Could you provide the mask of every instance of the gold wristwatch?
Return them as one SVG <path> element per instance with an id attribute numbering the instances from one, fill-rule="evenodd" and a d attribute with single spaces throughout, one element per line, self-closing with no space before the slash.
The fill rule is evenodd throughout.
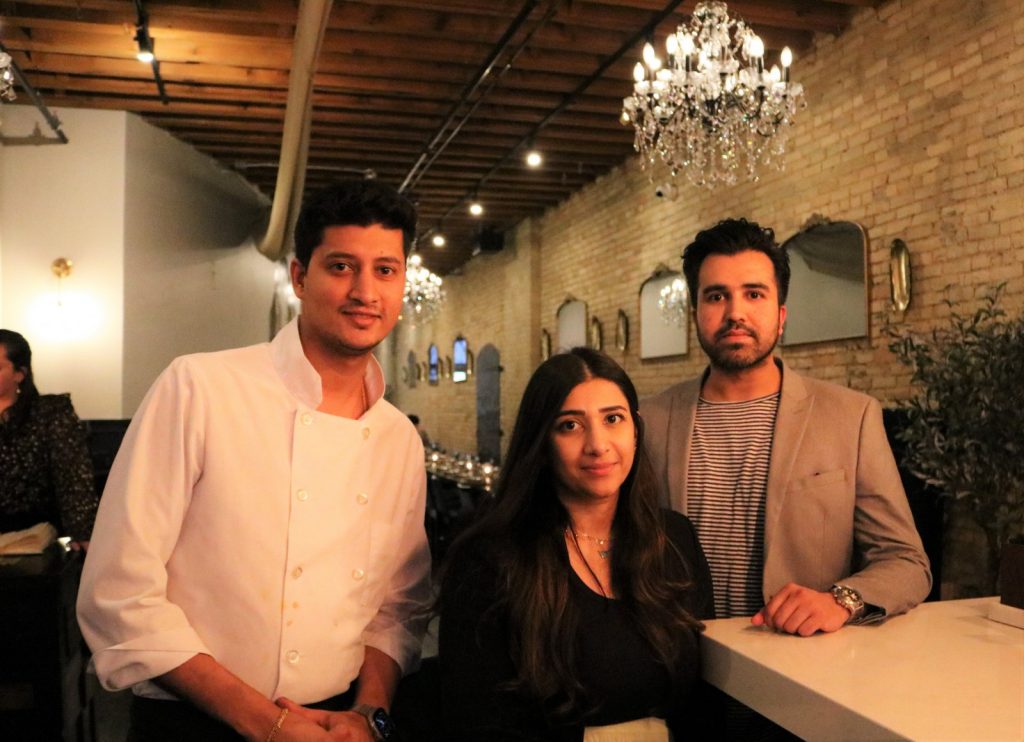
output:
<path id="1" fill-rule="evenodd" d="M 851 622 L 860 618 L 865 613 L 865 602 L 858 591 L 847 586 L 836 584 L 831 587 L 830 591 L 836 603 L 850 612 L 850 617 L 846 622 Z"/>

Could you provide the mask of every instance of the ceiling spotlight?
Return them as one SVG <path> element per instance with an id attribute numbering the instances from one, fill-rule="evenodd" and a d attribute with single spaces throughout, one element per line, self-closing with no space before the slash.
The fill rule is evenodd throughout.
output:
<path id="1" fill-rule="evenodd" d="M 444 235 L 439 232 L 434 234 L 431 241 L 433 246 L 439 248 L 445 246 L 446 242 Z"/>
<path id="2" fill-rule="evenodd" d="M 469 213 L 474 216 L 481 216 L 484 211 L 484 207 L 479 201 L 475 201 L 471 202 L 468 208 Z"/>
<path id="3" fill-rule="evenodd" d="M 540 152 L 534 149 L 530 149 L 525 156 L 526 165 L 532 168 L 540 167 L 543 162 L 543 158 Z"/>
<path id="4" fill-rule="evenodd" d="M 154 44 L 153 40 L 149 34 L 146 24 L 142 23 L 136 27 L 136 34 L 134 38 L 138 45 L 137 59 L 141 62 L 146 63 L 152 63 L 155 57 L 154 52 Z"/>

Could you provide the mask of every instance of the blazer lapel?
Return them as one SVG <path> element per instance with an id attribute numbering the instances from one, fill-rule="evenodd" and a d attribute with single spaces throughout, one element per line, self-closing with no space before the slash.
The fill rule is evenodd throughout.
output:
<path id="1" fill-rule="evenodd" d="M 775 425 L 766 495 L 764 551 L 766 576 L 770 567 L 769 558 L 777 525 L 785 504 L 786 487 L 803 438 L 813 401 L 801 377 L 779 361 L 783 376 L 781 392 Z"/>
<path id="2" fill-rule="evenodd" d="M 687 514 L 687 496 L 686 487 L 691 449 L 692 433 L 694 427 L 697 402 L 706 373 L 680 386 L 679 392 L 672 401 L 668 431 L 668 452 L 667 469 L 672 509 Z"/>

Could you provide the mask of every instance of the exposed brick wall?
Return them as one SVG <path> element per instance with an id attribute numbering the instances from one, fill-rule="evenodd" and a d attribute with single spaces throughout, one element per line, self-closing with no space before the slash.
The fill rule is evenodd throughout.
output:
<path id="1" fill-rule="evenodd" d="M 392 401 L 405 412 L 419 414 L 422 426 L 431 438 L 450 450 L 476 452 L 476 377 L 471 375 L 465 383 L 455 383 L 443 377 L 436 386 L 419 380 L 414 388 L 404 382 L 401 367 L 412 349 L 420 362 L 426 361 L 430 343 L 436 343 L 441 358 L 451 357 L 453 343 L 457 336 L 465 337 L 475 357 L 487 343 L 494 345 L 501 355 L 502 368 L 501 401 L 503 428 L 509 434 L 522 391 L 532 371 L 539 362 L 539 343 L 533 340 L 539 336 L 539 250 L 532 244 L 533 222 L 525 221 L 506 240 L 513 243 L 498 254 L 479 255 L 467 263 L 460 275 L 447 276 L 444 283 L 447 299 L 443 312 L 431 322 L 417 327 L 401 322 L 393 336 L 390 357 L 398 367 L 386 369 L 392 385 Z"/>
<path id="2" fill-rule="evenodd" d="M 447 278 L 448 305 L 433 325 L 396 335 L 395 355 L 402 359 L 411 347 L 422 360 L 432 340 L 449 356 L 455 333 L 463 332 L 475 352 L 490 341 L 503 353 L 502 426 L 510 433 L 520 394 L 539 357 L 539 332 L 546 327 L 557 345 L 555 311 L 568 294 L 582 300 L 603 325 L 606 350 L 626 367 L 644 396 L 699 372 L 706 362 L 690 326 L 690 352 L 684 357 L 643 361 L 639 357 L 638 291 L 659 262 L 678 269 L 680 251 L 698 230 L 728 216 L 744 216 L 774 227 L 780 239 L 790 236 L 814 213 L 861 223 L 869 233 L 869 337 L 782 349 L 786 362 L 808 374 L 864 390 L 889 403 L 909 394 L 909 375 L 888 350 L 882 327 L 891 319 L 922 330 L 947 316 L 946 297 L 967 307 L 993 284 L 1008 281 L 1006 308 L 1017 311 L 1024 305 L 1024 15 L 1019 0 L 895 0 L 877 8 L 860 10 L 845 35 L 818 37 L 814 48 L 796 61 L 793 76 L 806 86 L 808 103 L 793 134 L 785 172 L 767 172 L 759 182 L 706 193 L 679 179 L 680 197 L 674 202 L 655 198 L 653 184 L 667 179 L 663 170 L 645 171 L 632 159 L 536 220 L 518 226 L 502 254 L 474 257 L 461 275 Z M 473 380 L 461 386 L 444 381 L 437 387 L 395 385 L 395 400 L 403 409 L 420 413 L 429 432 L 449 448 L 475 451 L 475 389 Z M 902 319 L 889 312 L 888 248 L 895 237 L 905 239 L 912 253 L 912 305 Z M 611 347 L 619 308 L 629 316 L 631 339 L 625 354 Z"/>

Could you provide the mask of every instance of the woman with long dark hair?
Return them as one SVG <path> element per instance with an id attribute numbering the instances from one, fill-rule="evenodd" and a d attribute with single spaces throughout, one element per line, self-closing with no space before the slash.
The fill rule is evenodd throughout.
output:
<path id="1" fill-rule="evenodd" d="M 610 358 L 590 349 L 580 348 L 551 357 L 535 371 L 525 390 L 492 506 L 452 546 L 441 582 L 439 656 L 445 740 L 532 740 L 565 739 L 666 740 L 693 730 L 693 691 L 698 675 L 700 619 L 712 617 L 711 583 L 707 564 L 688 519 L 658 506 L 660 498 L 645 450 L 636 391 L 625 372 Z"/>
<path id="2" fill-rule="evenodd" d="M 33 381 L 30 346 L 23 336 L 11 330 L 0 329 L 0 532 L 25 529 L 41 522 L 51 522 L 61 535 L 71 536 L 73 548 L 87 547 L 98 503 L 93 474 L 84 432 L 68 395 L 40 395 Z"/>

